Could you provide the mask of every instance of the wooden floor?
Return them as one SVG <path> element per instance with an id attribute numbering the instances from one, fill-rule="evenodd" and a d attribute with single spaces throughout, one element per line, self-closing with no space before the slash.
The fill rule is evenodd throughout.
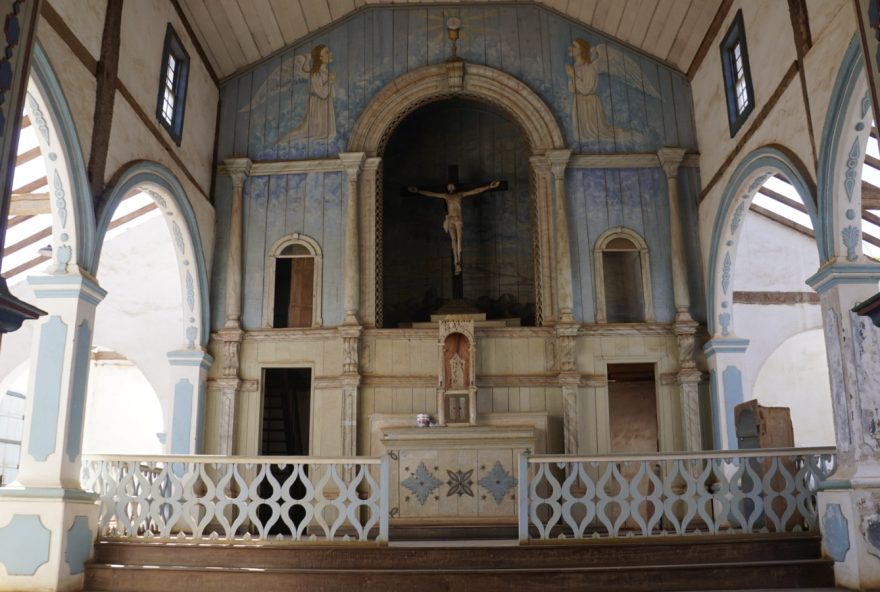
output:
<path id="1" fill-rule="evenodd" d="M 521 592 L 538 590 L 631 591 L 740 590 L 833 587 L 833 563 L 820 557 L 818 536 L 793 535 L 706 537 L 698 536 L 589 541 L 578 544 L 546 544 L 516 545 L 514 541 L 426 542 L 399 543 L 391 546 L 309 546 L 285 544 L 203 545 L 168 543 L 100 542 L 86 572 L 86 589 L 92 592 L 199 592 L 204 590 L 254 592 L 312 592 L 417 590 L 421 592 L 470 590 Z"/>

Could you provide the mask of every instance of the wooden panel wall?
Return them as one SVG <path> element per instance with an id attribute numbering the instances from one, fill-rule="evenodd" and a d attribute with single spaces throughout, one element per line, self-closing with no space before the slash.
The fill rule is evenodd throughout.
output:
<path id="1" fill-rule="evenodd" d="M 328 157 L 344 150 L 357 118 L 374 94 L 393 79 L 413 69 L 441 62 L 450 55 L 444 20 L 455 13 L 463 20 L 458 53 L 468 62 L 491 66 L 517 77 L 539 94 L 556 114 L 568 144 L 580 152 L 653 151 L 666 144 L 695 148 L 695 140 L 690 88 L 684 76 L 534 5 L 497 7 L 379 8 L 360 13 L 305 43 L 287 51 L 224 84 L 221 93 L 222 106 L 218 158 L 247 155 L 253 159 L 296 159 Z M 614 136 L 580 142 L 572 124 L 573 95 L 569 90 L 565 66 L 572 63 L 568 48 L 577 37 L 597 46 L 603 44 L 626 55 L 628 60 L 600 60 L 596 65 L 610 73 L 601 75 L 594 94 L 600 98 L 606 119 L 619 130 Z M 333 56 L 327 70 L 335 75 L 333 104 L 338 134 L 330 141 L 314 139 L 279 143 L 303 119 L 308 103 L 309 77 L 296 74 L 296 56 L 309 54 L 312 48 L 326 44 Z M 640 89 L 623 82 L 641 71 Z"/>
<path id="2" fill-rule="evenodd" d="M 672 322 L 674 315 L 674 304 L 672 296 L 671 263 L 669 245 L 668 202 L 665 176 L 660 169 L 582 169 L 568 171 L 566 177 L 569 218 L 569 229 L 572 245 L 572 255 L 574 302 L 579 321 L 589 323 L 595 321 L 595 291 L 593 285 L 593 251 L 597 238 L 611 227 L 623 226 L 636 232 L 644 238 L 649 250 L 655 318 L 660 322 Z"/>

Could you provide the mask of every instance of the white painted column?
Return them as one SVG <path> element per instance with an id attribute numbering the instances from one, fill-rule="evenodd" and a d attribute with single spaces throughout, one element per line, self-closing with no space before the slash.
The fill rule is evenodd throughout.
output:
<path id="1" fill-rule="evenodd" d="M 360 226 L 359 230 L 360 242 L 358 249 L 360 261 L 359 287 L 360 291 L 360 303 L 359 318 L 361 325 L 369 327 L 375 327 L 378 312 L 376 298 L 377 276 L 377 256 L 379 252 L 377 242 L 377 226 L 379 222 L 377 215 L 377 182 L 381 158 L 377 157 L 365 158 L 359 180 L 359 208 Z"/>
<path id="2" fill-rule="evenodd" d="M 232 178 L 232 198 L 230 210 L 230 219 L 227 240 L 225 301 L 226 317 L 225 328 L 233 329 L 240 328 L 242 268 L 242 228 L 243 186 L 253 164 L 248 158 L 233 158 L 224 161 L 225 172 Z"/>
<path id="3" fill-rule="evenodd" d="M 702 433 L 700 415 L 699 385 L 702 380 L 702 374 L 696 367 L 695 352 L 698 323 L 693 320 L 689 311 L 690 301 L 683 229 L 677 176 L 686 151 L 682 148 L 664 147 L 659 150 L 657 155 L 667 179 L 669 211 L 670 239 L 674 302 L 676 310 L 674 329 L 678 344 L 679 372 L 676 379 L 680 387 L 683 445 L 686 450 L 702 450 Z"/>
<path id="4" fill-rule="evenodd" d="M 835 561 L 835 575 L 838 586 L 855 589 L 872 589 L 880 587 L 880 459 L 880 328 L 874 326 L 870 318 L 856 315 L 851 308 L 876 293 L 880 274 L 880 264 L 844 263 L 839 261 L 826 263 L 807 283 L 819 293 L 820 297 L 830 378 L 838 457 L 838 469 L 832 478 L 834 487 L 821 492 L 819 498 L 819 512 L 825 548 Z"/>
<path id="5" fill-rule="evenodd" d="M 348 184 L 348 197 L 345 230 L 344 287 L 344 308 L 345 314 L 344 323 L 350 325 L 359 323 L 360 274 L 358 253 L 360 244 L 359 237 L 358 210 L 358 178 L 365 160 L 365 152 L 357 153 L 340 153 L 339 157 L 343 164 L 343 168 L 347 176 Z"/>
<path id="6" fill-rule="evenodd" d="M 571 155 L 571 150 L 552 150 L 545 153 L 552 173 L 554 186 L 555 222 L 554 234 L 556 239 L 556 247 L 558 323 L 574 323 L 573 308 L 572 273 L 570 245 L 568 232 L 565 189 L 565 171 Z"/>
<path id="7" fill-rule="evenodd" d="M 76 273 L 28 278 L 39 305 L 49 314 L 36 322 L 19 470 L 16 483 L 0 489 L 0 590 L 41 590 L 80 589 L 83 579 L 83 563 L 91 554 L 97 523 L 97 496 L 82 491 L 80 484 L 81 456 L 89 365 L 96 307 L 107 294 L 89 275 Z"/>
<path id="8" fill-rule="evenodd" d="M 202 454 L 204 450 L 205 409 L 207 373 L 214 359 L 208 353 L 197 350 L 178 350 L 167 353 L 171 381 L 174 391 L 171 400 L 170 414 L 166 421 L 167 431 L 171 436 L 166 442 L 166 450 L 172 454 Z"/>
<path id="9" fill-rule="evenodd" d="M 734 407 L 752 397 L 747 390 L 750 383 L 747 379 L 746 353 L 750 340 L 732 337 L 715 337 L 705 344 L 704 349 L 709 367 L 712 396 L 712 414 L 715 426 L 714 447 L 719 450 L 738 449 L 734 420 Z"/>

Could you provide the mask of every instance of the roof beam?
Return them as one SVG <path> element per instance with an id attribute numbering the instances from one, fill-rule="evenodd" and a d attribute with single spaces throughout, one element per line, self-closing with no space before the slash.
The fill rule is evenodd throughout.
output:
<path id="1" fill-rule="evenodd" d="M 51 213 L 51 210 L 48 193 L 14 193 L 11 195 L 10 208 L 10 216 L 27 216 Z"/>
<path id="2" fill-rule="evenodd" d="M 41 151 L 39 145 L 27 151 L 19 154 L 18 153 L 16 160 L 16 166 L 20 166 L 33 160 L 41 156 Z"/>
<path id="3" fill-rule="evenodd" d="M 4 248 L 3 255 L 5 257 L 21 250 L 41 240 L 51 237 L 52 233 L 52 227 L 47 227 L 38 232 L 27 237 L 19 242 Z"/>
<path id="4" fill-rule="evenodd" d="M 814 231 L 804 226 L 770 210 L 753 203 L 750 206 L 750 210 L 780 224 L 811 238 L 815 238 Z"/>
<path id="5" fill-rule="evenodd" d="M 40 264 L 49 260 L 51 258 L 41 255 L 12 269 L 2 275 L 3 279 L 8 279 L 26 271 Z"/>
<path id="6" fill-rule="evenodd" d="M 805 206 L 800 202 L 787 197 L 764 186 L 757 192 L 765 196 L 805 214 L 807 213 Z"/>
<path id="7" fill-rule="evenodd" d="M 40 188 L 48 185 L 48 179 L 44 176 L 33 181 L 27 184 L 20 187 L 13 188 L 13 193 L 23 194 L 27 193 L 31 193 Z"/>
<path id="8" fill-rule="evenodd" d="M 862 209 L 880 209 L 880 188 L 877 187 L 863 180 L 862 185 Z"/>

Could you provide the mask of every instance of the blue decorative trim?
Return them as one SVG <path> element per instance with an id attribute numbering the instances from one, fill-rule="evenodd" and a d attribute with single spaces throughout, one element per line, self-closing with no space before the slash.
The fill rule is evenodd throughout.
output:
<path id="1" fill-rule="evenodd" d="M 858 261 L 857 248 L 861 239 L 861 232 L 859 228 L 851 225 L 842 229 L 841 233 L 842 241 L 847 251 L 846 257 L 848 261 Z"/>
<path id="2" fill-rule="evenodd" d="M 707 357 L 711 357 L 716 354 L 727 353 L 746 353 L 750 340 L 743 338 L 713 338 L 704 345 L 703 350 Z"/>
<path id="3" fill-rule="evenodd" d="M 194 446 L 194 454 L 204 454 L 204 442 L 205 412 L 207 385 L 205 381 L 202 381 L 199 386 L 196 414 L 196 430 Z"/>
<path id="4" fill-rule="evenodd" d="M 89 522 L 87 516 L 77 516 L 74 520 L 73 524 L 67 533 L 67 541 L 65 547 L 65 559 L 69 567 L 70 574 L 73 575 L 84 573 L 84 562 L 89 559 L 93 546 L 93 538 L 92 533 L 89 527 Z"/>
<path id="5" fill-rule="evenodd" d="M 443 484 L 440 480 L 434 477 L 428 470 L 423 461 L 420 463 L 415 472 L 408 478 L 400 483 L 412 492 L 418 500 L 420 505 L 424 505 L 431 493 Z"/>
<path id="6" fill-rule="evenodd" d="M 208 353 L 200 351 L 176 350 L 167 353 L 167 357 L 171 366 L 187 366 L 194 367 L 199 366 L 208 371 L 213 363 L 213 357 Z"/>
<path id="7" fill-rule="evenodd" d="M 852 144 L 846 163 L 846 170 L 845 174 L 844 187 L 848 202 L 852 202 L 853 193 L 856 182 L 860 175 L 858 170 L 860 149 L 858 137 Z"/>
<path id="8" fill-rule="evenodd" d="M 848 521 L 842 512 L 840 504 L 828 504 L 821 520 L 822 532 L 823 538 L 822 543 L 828 555 L 836 562 L 843 562 L 850 548 Z"/>
<path id="9" fill-rule="evenodd" d="M 62 275 L 28 276 L 27 280 L 37 298 L 52 299 L 78 299 L 96 306 L 106 297 L 107 292 L 95 282 L 89 278 L 78 274 L 66 274 Z M 66 286 L 70 287 L 65 289 L 58 289 Z"/>
<path id="10" fill-rule="evenodd" d="M 42 524 L 39 515 L 24 515 L 16 514 L 8 524 L 0 529 L 0 561 L 5 567 L 7 574 L 11 576 L 33 576 L 41 566 L 49 561 L 50 544 L 52 532 Z"/>
<path id="11" fill-rule="evenodd" d="M 735 366 L 727 366 L 722 373 L 722 381 L 724 390 L 725 410 L 724 410 L 727 420 L 727 450 L 733 450 L 738 448 L 738 444 L 735 429 L 735 419 L 734 408 L 739 404 L 743 402 L 744 396 L 743 391 L 742 372 Z"/>
<path id="12" fill-rule="evenodd" d="M 731 277 L 732 267 L 732 263 L 731 258 L 729 250 L 725 256 L 722 269 L 722 288 L 724 293 L 727 294 L 729 289 Z"/>
<path id="13" fill-rule="evenodd" d="M 501 465 L 500 461 L 497 460 L 491 471 L 478 481 L 479 485 L 488 490 L 493 497 L 497 504 L 501 503 L 509 491 L 517 485 L 517 480 Z"/>
<path id="14" fill-rule="evenodd" d="M 742 222 L 744 215 L 745 211 L 746 201 L 739 204 L 734 212 L 731 222 L 730 229 L 730 233 L 735 236 Z"/>
<path id="15" fill-rule="evenodd" d="M 826 114 L 820 145 L 817 173 L 817 201 L 821 215 L 819 225 L 814 220 L 814 227 L 820 247 L 820 261 L 824 262 L 833 258 L 836 251 L 834 243 L 834 218 L 833 214 L 835 190 L 833 186 L 835 167 L 835 158 L 838 153 L 840 141 L 850 127 L 845 120 L 847 109 L 851 102 L 855 88 L 864 67 L 858 36 L 854 34 L 846 50 L 837 74 Z"/>
<path id="16" fill-rule="evenodd" d="M 172 414 L 171 447 L 171 454 L 193 454 L 189 443 L 191 431 L 193 394 L 193 385 L 188 379 L 181 379 L 174 387 L 173 409 Z"/>
<path id="17" fill-rule="evenodd" d="M 84 268 L 90 268 L 90 260 L 95 240 L 95 222 L 91 192 L 76 127 L 63 91 L 56 75 L 40 42 L 35 40 L 32 51 L 31 70 L 32 79 L 37 86 L 56 126 L 62 148 L 66 157 L 69 177 L 71 181 L 72 203 L 74 211 L 75 234 L 78 246 L 77 263 Z"/>
<path id="18" fill-rule="evenodd" d="M 724 312 L 719 315 L 719 323 L 722 329 L 721 333 L 723 337 L 727 337 L 729 334 L 729 327 L 731 319 L 731 312 Z"/>
<path id="19" fill-rule="evenodd" d="M 199 345 L 206 346 L 210 336 L 209 304 L 208 299 L 210 287 L 208 283 L 205 256 L 195 213 L 185 191 L 176 176 L 166 167 L 157 163 L 146 161 L 135 161 L 124 166 L 116 175 L 110 185 L 107 193 L 108 197 L 102 208 L 98 219 L 97 236 L 104 237 L 111 221 L 113 213 L 123 198 L 134 189 L 145 184 L 151 184 L 162 188 L 173 199 L 182 215 L 193 244 L 190 245 L 195 263 L 195 270 L 201 310 L 201 332 Z M 90 270 L 95 275 L 98 268 L 103 240 L 95 244 Z"/>
<path id="20" fill-rule="evenodd" d="M 773 147 L 764 147 L 755 150 L 742 159 L 724 189 L 714 221 L 710 243 L 707 300 L 707 319 L 709 335 L 715 334 L 718 312 L 715 308 L 716 282 L 717 265 L 724 265 L 719 259 L 719 254 L 727 242 L 726 222 L 732 208 L 746 207 L 749 202 L 736 203 L 743 197 L 750 200 L 754 191 L 768 178 L 764 173 L 751 182 L 748 191 L 744 196 L 740 194 L 746 181 L 762 168 L 770 168 L 783 174 L 795 188 L 803 201 L 814 228 L 819 229 L 819 215 L 814 201 L 815 192 L 810 181 L 801 172 L 804 168 L 800 166 L 788 155 Z M 817 240 L 820 260 L 826 259 L 821 240 Z M 731 222 L 731 233 L 735 233 L 739 223 L 735 225 Z M 734 210 L 734 223 L 737 216 Z M 820 236 L 818 229 L 815 235 Z"/>
<path id="21" fill-rule="evenodd" d="M 818 272 L 806 280 L 806 283 L 820 295 L 833 287 L 842 284 L 876 284 L 880 278 L 880 264 L 866 263 L 859 263 L 849 264 L 834 262 L 822 266 Z"/>
<path id="22" fill-rule="evenodd" d="M 67 327 L 59 316 L 51 316 L 40 328 L 39 344 L 36 365 L 36 374 L 34 386 L 34 396 L 33 413 L 30 419 L 31 428 L 28 449 L 29 455 L 39 462 L 45 461 L 56 449 L 56 438 L 58 430 L 58 419 L 60 410 L 61 387 L 67 332 Z"/>
<path id="23" fill-rule="evenodd" d="M 713 441 L 715 450 L 720 450 L 724 448 L 722 441 L 719 423 L 720 411 L 720 404 L 719 400 L 720 394 L 718 383 L 717 373 L 714 369 L 710 369 L 709 374 L 710 396 L 710 404 L 713 421 Z"/>
<path id="24" fill-rule="evenodd" d="M 66 450 L 69 461 L 74 462 L 79 457 L 82 447 L 82 439 L 84 420 L 86 392 L 89 370 L 89 357 L 92 339 L 91 330 L 87 321 L 83 320 L 77 329 L 75 336 L 73 369 L 74 375 L 73 384 L 68 415 L 68 424 Z"/>

